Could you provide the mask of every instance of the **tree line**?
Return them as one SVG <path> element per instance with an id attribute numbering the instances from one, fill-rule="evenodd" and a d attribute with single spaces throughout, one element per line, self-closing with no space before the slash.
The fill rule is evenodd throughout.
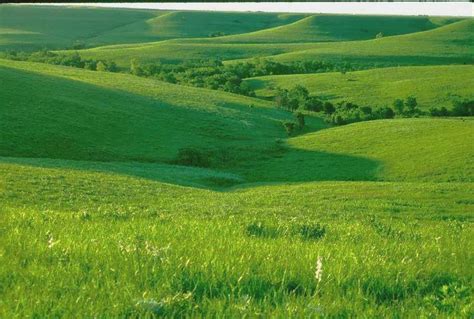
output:
<path id="1" fill-rule="evenodd" d="M 68 66 L 73 67 L 96 71 L 118 72 L 119 70 L 118 66 L 112 61 L 89 59 L 84 59 L 76 52 L 72 54 L 61 54 L 45 50 L 30 53 L 28 52 L 6 51 L 1 53 L 0 57 L 20 61 L 26 61 Z"/>
<path id="2" fill-rule="evenodd" d="M 444 116 L 474 116 L 474 100 L 459 100 L 453 102 L 453 106 L 450 111 L 446 107 L 436 108 L 432 108 L 427 112 L 423 111 L 418 107 L 418 103 L 416 97 L 410 96 L 404 99 L 396 99 L 391 106 L 375 106 L 359 105 L 355 103 L 344 101 L 333 103 L 329 101 L 325 101 L 315 96 L 310 96 L 309 91 L 303 85 L 297 85 L 289 90 L 278 88 L 274 99 L 277 106 L 292 112 L 299 112 L 295 115 L 301 117 L 302 111 L 319 113 L 328 122 L 335 125 L 341 125 L 364 121 L 380 119 L 390 119 L 396 117 Z M 299 121 L 292 124 L 284 124 L 287 131 L 291 136 L 297 127 L 301 127 L 304 122 Z"/>

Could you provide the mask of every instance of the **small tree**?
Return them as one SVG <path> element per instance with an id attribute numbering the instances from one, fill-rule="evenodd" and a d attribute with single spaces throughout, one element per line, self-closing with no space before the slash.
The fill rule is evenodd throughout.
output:
<path id="1" fill-rule="evenodd" d="M 296 123 L 295 122 L 287 121 L 282 123 L 289 137 L 290 136 L 293 134 L 296 127 Z"/>
<path id="2" fill-rule="evenodd" d="M 467 100 L 463 101 L 457 101 L 453 103 L 452 115 L 456 116 L 474 116 L 474 100 Z"/>
<path id="3" fill-rule="evenodd" d="M 84 69 L 91 70 L 95 71 L 97 68 L 97 63 L 95 61 L 91 60 L 92 61 L 86 61 L 84 65 Z"/>
<path id="4" fill-rule="evenodd" d="M 114 72 L 118 72 L 118 68 L 115 62 L 111 61 L 113 62 L 108 62 L 107 65 L 107 71 Z"/>
<path id="5" fill-rule="evenodd" d="M 416 108 L 418 104 L 416 98 L 412 96 L 410 96 L 406 98 L 405 102 L 405 106 L 407 109 L 407 113 L 411 115 L 412 115 L 416 112 Z"/>
<path id="6" fill-rule="evenodd" d="M 393 106 L 396 111 L 398 115 L 399 113 L 400 115 L 404 113 L 404 103 L 402 99 L 396 99 L 395 101 L 394 99 Z"/>
<path id="7" fill-rule="evenodd" d="M 303 103 L 309 96 L 309 92 L 304 86 L 300 85 L 296 85 L 296 86 L 292 88 L 289 92 L 289 94 L 290 98 L 298 100 L 298 102 Z"/>
<path id="8" fill-rule="evenodd" d="M 323 102 L 320 100 L 314 97 L 310 97 L 312 98 L 309 98 L 304 102 L 303 107 L 306 110 L 317 112 L 321 111 L 323 107 Z"/>
<path id="9" fill-rule="evenodd" d="M 292 111 L 296 111 L 294 110 L 298 109 L 299 105 L 299 101 L 295 98 L 290 98 L 288 104 L 288 110 Z"/>
<path id="10" fill-rule="evenodd" d="M 96 66 L 96 70 L 99 71 L 107 71 L 107 65 L 102 61 L 98 61 Z"/>
<path id="11" fill-rule="evenodd" d="M 323 106 L 323 110 L 326 114 L 330 114 L 329 115 L 334 113 L 336 109 L 335 108 L 333 104 L 329 102 L 325 102 Z"/>
<path id="12" fill-rule="evenodd" d="M 378 109 L 377 108 L 377 112 L 380 118 L 385 119 L 389 119 L 394 118 L 395 114 L 395 112 L 389 107 L 382 107 Z"/>
<path id="13" fill-rule="evenodd" d="M 133 59 L 131 62 L 130 69 L 130 73 L 134 75 L 141 76 L 143 75 L 143 71 L 138 62 L 136 59 Z"/>
<path id="14" fill-rule="evenodd" d="M 275 96 L 275 101 L 278 107 L 284 108 L 288 108 L 289 102 L 288 91 L 283 89 L 277 89 L 277 92 Z"/>
<path id="15" fill-rule="evenodd" d="M 299 128 L 302 129 L 305 125 L 305 120 L 304 116 L 301 112 L 297 112 L 299 113 L 296 113 L 296 117 L 298 124 Z"/>

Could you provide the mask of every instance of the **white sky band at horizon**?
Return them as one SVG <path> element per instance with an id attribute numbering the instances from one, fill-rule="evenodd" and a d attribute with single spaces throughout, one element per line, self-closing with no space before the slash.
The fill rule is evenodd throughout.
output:
<path id="1" fill-rule="evenodd" d="M 246 2 L 241 2 L 213 3 L 208 3 L 39 3 L 26 3 L 18 5 L 75 6 L 146 9 L 167 10 L 219 11 L 249 12 L 316 13 L 351 14 L 386 15 L 417 15 L 440 16 L 449 16 L 474 17 L 474 4 L 469 2 L 336 2 L 320 2 L 316 3 L 306 2 L 268 2 L 264 3 Z"/>

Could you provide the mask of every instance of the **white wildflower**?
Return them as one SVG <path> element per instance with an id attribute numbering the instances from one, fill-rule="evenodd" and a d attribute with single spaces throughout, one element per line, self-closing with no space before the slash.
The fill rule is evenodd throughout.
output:
<path id="1" fill-rule="evenodd" d="M 53 248 L 53 246 L 57 244 L 58 241 L 55 241 L 52 235 L 49 235 L 48 242 L 48 247 L 49 249 Z"/>
<path id="2" fill-rule="evenodd" d="M 320 280 L 321 282 L 322 276 L 322 259 L 319 255 L 316 264 L 316 266 L 315 277 L 319 284 Z"/>

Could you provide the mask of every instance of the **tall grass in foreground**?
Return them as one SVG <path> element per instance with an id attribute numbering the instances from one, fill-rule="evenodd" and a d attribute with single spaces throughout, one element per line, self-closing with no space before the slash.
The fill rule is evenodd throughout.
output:
<path id="1" fill-rule="evenodd" d="M 327 232 L 322 238 L 307 238 L 294 230 L 309 222 L 300 219 L 286 220 L 282 218 L 263 219 L 267 228 L 275 228 L 273 236 L 249 234 L 244 230 L 251 221 L 240 216 L 207 219 L 172 216 L 159 214 L 153 217 L 103 216 L 81 212 L 75 214 L 18 212 L 8 215 L 9 223 L 3 226 L 1 290 L 1 317 L 86 317 L 184 316 L 281 316 L 310 317 L 397 316 L 406 317 L 425 316 L 468 317 L 472 315 L 471 287 L 473 274 L 465 265 L 472 257 L 466 248 L 472 246 L 472 232 L 466 223 L 456 221 L 436 222 L 398 221 L 363 217 L 355 221 L 340 219 L 326 222 Z"/>
<path id="2" fill-rule="evenodd" d="M 471 183 L 424 183 L 334 182 L 255 187 L 229 192 L 221 192 L 180 187 L 149 180 L 112 173 L 89 172 L 62 167 L 44 168 L 11 163 L 1 165 L 0 266 L 0 317 L 153 317 L 157 316 L 254 317 L 434 317 L 469 318 L 473 315 L 472 292 L 472 251 L 473 245 Z"/>

